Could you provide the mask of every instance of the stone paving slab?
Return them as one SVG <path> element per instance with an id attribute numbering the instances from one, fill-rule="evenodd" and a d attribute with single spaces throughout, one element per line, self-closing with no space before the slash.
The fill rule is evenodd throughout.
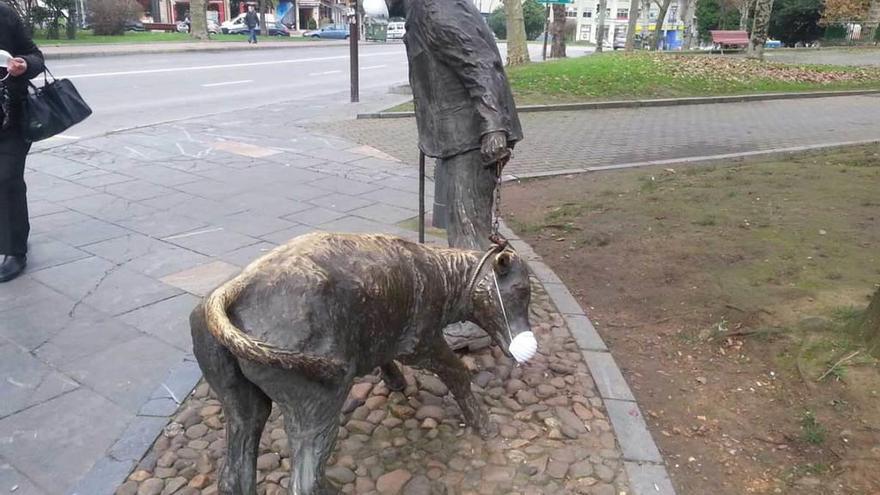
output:
<path id="1" fill-rule="evenodd" d="M 505 170 L 509 175 L 553 174 L 592 167 L 737 153 L 876 139 L 880 136 L 880 95 L 650 108 L 639 108 L 520 114 L 526 139 L 516 147 L 514 158 Z M 315 124 L 315 129 L 373 146 L 407 163 L 419 163 L 414 119 L 378 119 Z"/>

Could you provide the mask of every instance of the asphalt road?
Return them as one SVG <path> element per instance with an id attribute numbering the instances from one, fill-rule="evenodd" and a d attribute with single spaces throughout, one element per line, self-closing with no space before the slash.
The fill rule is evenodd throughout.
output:
<path id="1" fill-rule="evenodd" d="M 95 112 L 88 120 L 51 140 L 56 143 L 96 136 L 112 131 L 173 120 L 211 114 L 242 111 L 277 102 L 326 98 L 346 98 L 349 90 L 349 65 L 348 46 L 336 46 L 208 53 L 155 54 L 84 58 L 54 62 L 50 65 L 56 77 L 65 77 L 72 80 Z M 405 50 L 401 43 L 360 46 L 360 81 L 362 94 L 385 90 L 392 85 L 407 81 L 407 66 Z M 540 60 L 541 45 L 532 44 L 530 48 L 533 59 Z M 571 47 L 570 56 L 584 55 L 584 47 Z M 506 46 L 500 45 L 502 56 Z"/>

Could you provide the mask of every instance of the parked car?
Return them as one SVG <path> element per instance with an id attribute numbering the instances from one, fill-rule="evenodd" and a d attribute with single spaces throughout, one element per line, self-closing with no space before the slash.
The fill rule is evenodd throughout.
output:
<path id="1" fill-rule="evenodd" d="M 223 22 L 220 26 L 220 31 L 224 34 L 240 34 L 247 31 L 247 28 L 244 22 L 246 14 L 242 13 L 234 18 Z M 274 14 L 265 14 L 267 25 L 272 26 L 276 25 L 277 21 Z"/>
<path id="2" fill-rule="evenodd" d="M 624 49 L 625 49 L 626 45 L 626 35 L 622 35 L 624 36 L 615 36 L 613 43 L 613 50 Z"/>
<path id="3" fill-rule="evenodd" d="M 143 23 L 139 21 L 135 20 L 124 21 L 124 30 L 132 32 L 141 32 L 145 31 Z"/>
<path id="4" fill-rule="evenodd" d="M 391 18 L 388 23 L 387 32 L 387 39 L 403 39 L 406 31 L 405 20 L 400 18 Z"/>
<path id="5" fill-rule="evenodd" d="M 320 29 L 311 31 L 307 31 L 302 35 L 305 37 L 328 39 L 347 39 L 350 37 L 349 26 L 346 24 L 338 24 L 334 25 L 329 25 Z"/>
<path id="6" fill-rule="evenodd" d="M 181 33 L 189 33 L 191 30 L 191 23 L 190 19 L 186 19 L 177 23 L 177 31 Z M 218 34 L 220 31 L 220 27 L 218 23 L 212 19 L 207 19 L 207 30 L 209 34 Z"/>
<path id="7" fill-rule="evenodd" d="M 291 30 L 281 22 L 269 23 L 267 18 L 267 27 L 269 32 L 269 36 L 287 37 L 291 36 Z M 222 28 L 224 34 L 247 34 L 248 32 L 247 26 L 242 24 L 229 28 Z M 256 31 L 258 35 L 261 35 L 261 27 L 258 23 Z"/>

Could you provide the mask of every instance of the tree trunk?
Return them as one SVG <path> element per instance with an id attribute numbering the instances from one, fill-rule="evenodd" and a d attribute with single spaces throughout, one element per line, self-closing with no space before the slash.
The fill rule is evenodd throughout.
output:
<path id="1" fill-rule="evenodd" d="M 862 37 L 870 42 L 875 39 L 877 31 L 880 27 L 880 0 L 871 0 L 868 11 L 867 20 L 865 24 L 866 30 L 866 34 Z"/>
<path id="2" fill-rule="evenodd" d="M 767 39 L 771 14 L 773 5 L 773 0 L 756 0 L 753 28 L 752 29 L 748 53 L 748 58 L 763 60 L 764 56 L 764 44 Z"/>
<path id="3" fill-rule="evenodd" d="M 72 40 L 76 38 L 77 30 L 79 21 L 79 17 L 77 9 L 77 0 L 70 0 L 68 6 L 68 12 L 67 27 L 66 31 L 67 39 Z"/>
<path id="4" fill-rule="evenodd" d="M 565 5 L 559 4 L 553 4 L 553 21 L 551 31 L 553 37 L 550 58 L 566 58 L 566 42 L 565 38 L 566 16 L 566 10 Z"/>
<path id="5" fill-rule="evenodd" d="M 672 0 L 662 0 L 662 3 L 658 2 L 659 10 L 657 21 L 655 23 L 653 46 L 656 50 L 660 50 L 663 39 L 662 31 L 666 16 Z"/>
<path id="6" fill-rule="evenodd" d="M 206 0 L 191 0 L 190 5 L 190 36 L 199 40 L 204 40 L 208 39 L 207 22 Z"/>
<path id="7" fill-rule="evenodd" d="M 527 63 L 530 61 L 528 52 L 526 36 L 522 3 L 520 0 L 507 0 L 505 3 L 507 26 L 507 66 L 513 66 Z"/>
<path id="8" fill-rule="evenodd" d="M 686 0 L 682 10 L 682 21 L 684 25 L 684 36 L 682 50 L 689 50 L 693 49 L 694 30 L 694 25 L 695 13 L 698 0 Z"/>
<path id="9" fill-rule="evenodd" d="M 631 0 L 629 12 L 626 42 L 624 51 L 629 52 L 633 51 L 637 26 L 639 15 L 640 0 Z"/>
<path id="10" fill-rule="evenodd" d="M 268 27 L 266 23 L 266 6 L 267 0 L 258 0 L 258 7 L 260 26 L 260 34 L 263 36 L 269 36 Z"/>
<path id="11" fill-rule="evenodd" d="M 739 30 L 743 31 L 747 30 L 748 22 L 749 17 L 754 0 L 742 0 L 740 3 L 740 17 Z"/>
<path id="12" fill-rule="evenodd" d="M 860 325 L 860 329 L 867 343 L 868 352 L 875 357 L 880 358 L 880 288 L 875 293 L 870 304 L 867 309 Z"/>
<path id="13" fill-rule="evenodd" d="M 596 52 L 598 53 L 602 52 L 605 38 L 605 29 L 607 5 L 607 0 L 599 0 L 599 11 L 597 15 L 596 28 Z"/>

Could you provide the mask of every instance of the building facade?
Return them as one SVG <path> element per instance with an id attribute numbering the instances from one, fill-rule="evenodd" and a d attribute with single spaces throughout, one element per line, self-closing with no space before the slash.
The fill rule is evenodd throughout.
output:
<path id="1" fill-rule="evenodd" d="M 275 7 L 267 6 L 267 12 L 275 14 L 277 19 L 296 29 L 308 29 L 310 25 L 318 26 L 329 23 L 344 23 L 349 6 L 350 0 L 278 0 Z M 189 15 L 190 7 L 190 0 L 138 0 L 147 15 L 155 22 L 170 23 L 182 21 Z M 220 23 L 233 18 L 247 11 L 248 4 L 258 8 L 258 2 L 254 0 L 208 0 L 207 4 L 208 12 L 208 18 Z"/>
<path id="2" fill-rule="evenodd" d="M 576 0 L 575 4 L 568 6 L 567 11 L 569 22 L 576 21 L 575 40 L 597 43 L 597 25 L 599 4 L 597 0 Z M 630 12 L 630 0 L 607 0 L 606 9 L 604 47 L 612 46 L 615 39 L 625 39 L 627 34 Z M 685 28 L 680 14 L 681 0 L 672 0 L 662 27 L 662 49 L 673 50 L 680 49 Z M 659 12 L 659 7 L 649 0 L 641 2 L 640 14 L 636 27 L 636 34 L 654 33 Z"/>

